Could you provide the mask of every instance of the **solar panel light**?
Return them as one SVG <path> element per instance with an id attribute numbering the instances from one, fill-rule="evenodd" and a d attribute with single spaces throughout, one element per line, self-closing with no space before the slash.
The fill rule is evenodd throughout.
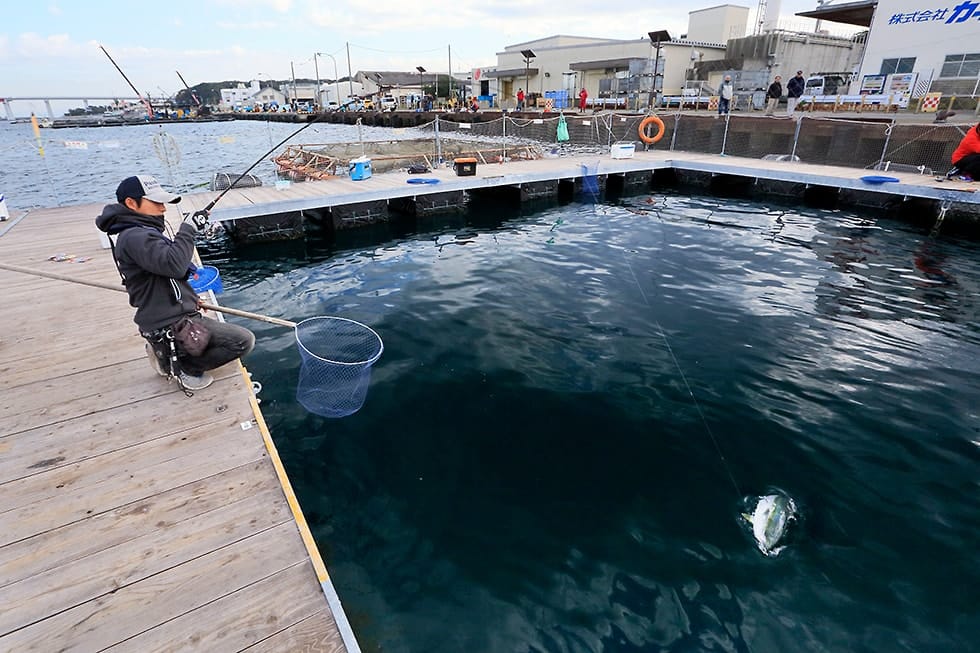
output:
<path id="1" fill-rule="evenodd" d="M 656 45 L 661 42 L 670 41 L 671 39 L 668 31 L 664 30 L 660 30 L 658 31 L 652 31 L 648 33 L 648 35 L 652 43 Z"/>
<path id="2" fill-rule="evenodd" d="M 521 51 L 522 56 L 526 59 L 532 59 L 536 57 L 535 53 L 531 50 L 530 49 L 526 49 Z"/>

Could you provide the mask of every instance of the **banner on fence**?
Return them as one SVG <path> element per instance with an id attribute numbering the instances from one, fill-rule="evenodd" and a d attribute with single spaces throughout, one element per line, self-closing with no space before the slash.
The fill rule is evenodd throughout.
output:
<path id="1" fill-rule="evenodd" d="M 920 111 L 926 113 L 933 113 L 937 112 L 942 96 L 942 92 L 929 92 L 924 95 Z"/>

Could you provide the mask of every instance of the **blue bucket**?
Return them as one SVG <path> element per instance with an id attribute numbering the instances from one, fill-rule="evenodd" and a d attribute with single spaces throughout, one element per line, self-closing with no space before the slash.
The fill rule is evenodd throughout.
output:
<path id="1" fill-rule="evenodd" d="M 214 266 L 203 266 L 194 273 L 190 275 L 188 281 L 194 291 L 199 294 L 210 290 L 219 295 L 223 290 L 219 272 Z"/>

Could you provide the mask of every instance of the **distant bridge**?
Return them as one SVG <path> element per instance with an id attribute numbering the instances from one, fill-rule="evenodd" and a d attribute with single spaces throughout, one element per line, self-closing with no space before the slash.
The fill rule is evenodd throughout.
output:
<path id="1" fill-rule="evenodd" d="M 0 103 L 4 107 L 8 121 L 14 121 L 16 117 L 12 106 L 13 102 L 30 101 L 43 101 L 47 112 L 47 117 L 54 121 L 55 117 L 50 104 L 51 101 L 80 101 L 87 110 L 90 100 L 106 101 L 142 101 L 142 98 L 131 96 L 123 96 L 119 95 L 111 96 L 103 96 L 95 95 L 93 96 L 46 96 L 30 97 L 26 96 L 16 97 L 0 97 Z"/>

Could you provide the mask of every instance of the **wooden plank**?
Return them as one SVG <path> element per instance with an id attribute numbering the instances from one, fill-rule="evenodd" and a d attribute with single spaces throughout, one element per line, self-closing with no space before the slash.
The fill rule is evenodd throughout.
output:
<path id="1" fill-rule="evenodd" d="M 320 597 L 298 594 L 294 589 L 308 573 L 308 565 L 305 561 L 243 588 L 193 612 L 183 615 L 109 649 L 112 653 L 156 653 L 211 651 L 239 651 L 304 621 L 308 622 L 304 630 L 309 638 L 299 649 L 279 649 L 283 651 L 305 650 L 313 642 L 324 642 L 326 651 L 344 651 L 343 643 L 332 620 L 318 623 L 312 620 L 315 615 L 325 615 Z M 274 614 L 268 607 L 279 602 L 282 608 Z M 228 610 L 226 604 L 234 603 L 237 610 Z"/>
<path id="2" fill-rule="evenodd" d="M 109 548 L 115 547 L 158 529 L 168 528 L 246 497 L 255 496 L 280 486 L 266 459 L 262 459 L 162 492 L 158 495 L 121 506 L 112 511 L 91 516 L 0 548 L 0 587 L 42 573 L 59 566 L 70 564 Z"/>
<path id="3" fill-rule="evenodd" d="M 99 651 L 121 642 L 126 645 L 117 650 L 151 650 L 136 642 L 125 641 L 180 617 L 288 569 L 295 570 L 285 576 L 288 586 L 276 585 L 280 593 L 261 605 L 227 606 L 231 610 L 249 617 L 259 615 L 261 619 L 276 618 L 294 602 L 300 603 L 304 594 L 310 596 L 308 578 L 312 571 L 304 548 L 295 534 L 295 523 L 284 523 L 132 584 L 123 587 L 0 637 L 0 650 L 21 651 Z M 203 632 L 211 629 L 211 624 L 199 614 L 192 618 Z M 185 641 L 170 639 L 169 646 L 188 646 Z M 262 638 L 252 634 L 253 642 Z M 217 650 L 204 647 L 195 650 Z"/>
<path id="4" fill-rule="evenodd" d="M 195 426 L 208 426 L 228 420 L 228 402 L 226 397 L 213 393 L 199 393 L 194 396 L 198 404 L 194 410 L 176 410 L 171 402 L 160 401 L 155 398 L 137 401 L 114 409 L 92 412 L 53 424 L 39 427 L 0 437 L 0 484 L 50 469 L 78 463 L 89 458 L 136 445 L 160 437 L 185 431 Z M 231 419 L 240 419 L 239 412 L 245 414 L 244 404 Z M 235 383 L 235 392 L 242 391 L 244 385 Z"/>
<path id="5" fill-rule="evenodd" d="M 261 456 L 264 450 L 260 441 L 250 437 L 241 438 L 240 420 L 246 415 L 247 405 L 242 405 L 239 410 L 224 415 L 221 422 L 195 423 L 185 430 L 134 443 L 69 465 L 52 466 L 29 475 L 0 484 L 0 518 L 7 511 L 86 489 L 92 486 L 113 481 L 121 470 L 130 472 L 131 477 L 141 474 L 146 469 L 173 459 L 178 456 L 198 456 L 208 449 L 233 444 L 239 447 L 253 447 L 252 455 Z"/>
<path id="6" fill-rule="evenodd" d="M 252 536 L 257 532 L 282 524 L 292 525 L 291 515 L 280 488 L 273 488 L 259 496 L 246 497 L 168 527 L 153 529 L 113 547 L 105 548 L 84 558 L 4 586 L 3 591 L 7 606 L 0 614 L 0 633 L 7 633 L 22 625 L 45 619 L 53 615 L 173 568 L 213 551 Z"/>
<path id="7" fill-rule="evenodd" d="M 217 474 L 265 456 L 265 452 L 251 437 L 249 442 L 242 442 L 240 427 L 227 428 L 201 427 L 187 432 L 185 443 L 192 444 L 200 438 L 204 446 L 189 446 L 175 453 L 174 457 L 141 469 L 136 466 L 114 469 L 115 477 L 88 486 L 34 502 L 0 513 L 4 527 L 0 535 L 0 546 L 110 510 L 192 482 L 197 479 Z"/>
<path id="8" fill-rule="evenodd" d="M 150 397 L 182 394 L 177 385 L 153 374 L 144 358 L 104 368 L 88 370 L 14 387 L 5 392 L 5 399 L 10 403 L 0 408 L 0 433 L 13 433 L 30 428 L 48 425 L 101 410 L 118 407 Z M 217 385 L 238 373 L 234 362 L 211 372 Z"/>
<path id="9" fill-rule="evenodd" d="M 334 622 L 333 617 L 329 610 L 324 609 L 284 629 L 246 649 L 247 653 L 278 653 L 286 651 L 298 653 L 344 653 L 346 648 L 338 633 L 334 624 L 333 628 L 325 628 L 324 624 Z"/>

